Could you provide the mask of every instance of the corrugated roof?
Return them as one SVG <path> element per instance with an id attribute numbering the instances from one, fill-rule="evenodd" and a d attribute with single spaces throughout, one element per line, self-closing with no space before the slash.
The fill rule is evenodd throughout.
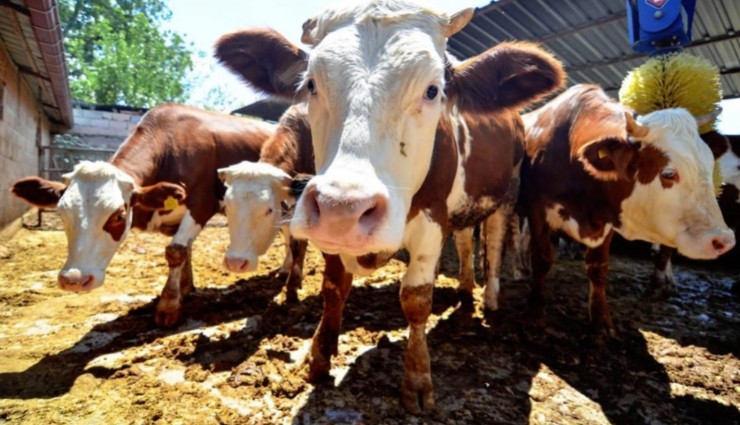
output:
<path id="1" fill-rule="evenodd" d="M 68 81 L 68 73 L 64 56 L 61 31 L 56 0 L 0 0 L 0 38 L 12 60 L 16 65 L 21 76 L 26 82 L 32 93 L 39 101 L 50 120 L 70 129 L 73 123 L 72 105 Z"/>
<path id="2" fill-rule="evenodd" d="M 614 97 L 628 71 L 644 63 L 646 56 L 635 54 L 629 44 L 624 0 L 499 0 L 477 9 L 473 20 L 461 31 L 449 39 L 448 50 L 462 60 L 475 55 L 500 42 L 508 40 L 529 40 L 538 41 L 561 59 L 566 67 L 570 83 L 598 83 Z M 692 33 L 693 43 L 684 50 L 691 54 L 705 58 L 720 68 L 724 98 L 740 98 L 740 0 L 698 0 Z"/>

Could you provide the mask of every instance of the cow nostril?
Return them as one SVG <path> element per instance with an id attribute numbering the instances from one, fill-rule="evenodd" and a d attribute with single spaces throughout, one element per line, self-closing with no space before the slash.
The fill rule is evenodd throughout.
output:
<path id="1" fill-rule="evenodd" d="M 377 209 L 376 206 L 373 206 L 368 209 L 361 215 L 361 219 L 364 218 L 368 217 L 373 214 L 376 210 Z"/>
<path id="2" fill-rule="evenodd" d="M 724 250 L 725 246 L 725 245 L 723 242 L 716 238 L 713 238 L 712 241 L 712 245 L 715 250 L 720 251 Z"/>

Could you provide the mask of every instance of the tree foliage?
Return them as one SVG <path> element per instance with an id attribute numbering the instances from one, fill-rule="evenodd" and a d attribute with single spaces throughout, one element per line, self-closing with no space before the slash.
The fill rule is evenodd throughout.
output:
<path id="1" fill-rule="evenodd" d="M 163 0 L 59 0 L 59 8 L 70 75 L 70 86 L 74 98 L 88 102 L 100 104 L 122 104 L 139 107 L 149 107 L 165 101 L 183 101 L 187 97 L 189 89 L 184 78 L 193 67 L 190 48 L 182 36 L 174 32 L 159 30 L 162 23 L 170 19 L 171 13 Z"/>

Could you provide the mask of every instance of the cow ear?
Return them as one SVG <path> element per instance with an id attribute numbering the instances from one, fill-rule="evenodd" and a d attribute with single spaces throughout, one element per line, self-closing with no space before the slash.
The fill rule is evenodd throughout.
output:
<path id="1" fill-rule="evenodd" d="M 225 184 L 227 185 L 231 185 L 233 179 L 232 178 L 232 174 L 227 171 L 229 171 L 228 167 L 226 168 L 221 168 L 217 170 L 217 174 L 219 179 Z"/>
<path id="2" fill-rule="evenodd" d="M 634 173 L 630 171 L 634 162 L 636 150 L 639 146 L 620 139 L 610 138 L 606 138 L 601 140 L 589 143 L 581 147 L 577 153 L 577 157 L 583 164 L 586 171 L 594 177 L 600 180 L 611 181 L 620 180 L 629 180 L 633 178 Z"/>
<path id="3" fill-rule="evenodd" d="M 250 86 L 265 93 L 293 100 L 297 87 L 307 66 L 307 54 L 279 33 L 271 29 L 249 29 L 223 35 L 216 43 L 215 50 L 215 57 L 230 70 L 238 75 Z"/>
<path id="4" fill-rule="evenodd" d="M 467 8 L 458 12 L 451 16 L 448 23 L 444 27 L 444 36 L 448 38 L 459 32 L 461 30 L 471 21 L 474 15 L 474 8 Z"/>
<path id="5" fill-rule="evenodd" d="M 719 158 L 727 152 L 730 148 L 730 144 L 729 139 L 725 136 L 714 130 L 708 132 L 700 135 L 702 139 L 710 148 L 715 159 Z"/>
<path id="6" fill-rule="evenodd" d="M 154 211 L 161 210 L 173 210 L 183 203 L 186 197 L 186 191 L 182 186 L 167 182 L 160 182 L 156 184 L 136 189 L 132 194 L 131 205 L 146 210 Z"/>
<path id="7" fill-rule="evenodd" d="M 55 207 L 65 191 L 67 186 L 62 183 L 50 181 L 36 176 L 32 176 L 21 179 L 15 182 L 11 188 L 11 192 L 19 198 L 34 206 L 42 208 L 53 208 Z"/>
<path id="8" fill-rule="evenodd" d="M 451 67 L 447 89 L 447 95 L 456 100 L 461 110 L 473 112 L 486 112 L 503 108 L 522 108 L 561 87 L 565 80 L 565 74 L 561 63 L 552 55 L 534 43 L 522 42 L 506 42 L 498 45 L 477 56 Z"/>

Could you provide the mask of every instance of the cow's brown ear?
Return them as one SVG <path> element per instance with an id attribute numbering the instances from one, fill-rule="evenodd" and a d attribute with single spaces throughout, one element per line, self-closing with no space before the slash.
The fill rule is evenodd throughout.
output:
<path id="1" fill-rule="evenodd" d="M 475 57 L 469 59 L 451 68 L 446 92 L 449 97 L 456 100 L 461 110 L 475 112 L 486 112 L 503 108 L 523 108 L 562 86 L 565 80 L 565 74 L 561 63 L 551 54 L 536 44 L 527 42 L 506 42 L 498 45 Z"/>
<path id="2" fill-rule="evenodd" d="M 230 70 L 238 75 L 250 86 L 265 93 L 293 100 L 297 87 L 307 66 L 307 54 L 273 29 L 249 29 L 223 35 L 216 43 L 215 50 L 215 57 Z"/>
<path id="3" fill-rule="evenodd" d="M 725 136 L 714 130 L 710 131 L 700 135 L 703 141 L 708 145 L 712 152 L 715 159 L 716 159 L 725 154 L 730 148 L 730 144 L 729 139 Z"/>
<path id="4" fill-rule="evenodd" d="M 11 192 L 16 196 L 34 206 L 42 208 L 54 208 L 62 196 L 67 186 L 62 183 L 50 181 L 36 176 L 31 176 L 16 181 L 11 188 Z"/>
<path id="5" fill-rule="evenodd" d="M 156 184 L 136 189 L 132 194 L 131 205 L 146 210 L 156 211 L 159 210 L 173 210 L 183 203 L 186 197 L 186 191 L 182 186 L 167 182 L 160 182 Z"/>
<path id="6" fill-rule="evenodd" d="M 612 181 L 621 179 L 626 180 L 631 180 L 634 176 L 634 160 L 638 146 L 620 139 L 609 138 L 589 143 L 581 147 L 577 153 L 577 157 L 582 163 L 586 171 L 599 180 Z"/>

